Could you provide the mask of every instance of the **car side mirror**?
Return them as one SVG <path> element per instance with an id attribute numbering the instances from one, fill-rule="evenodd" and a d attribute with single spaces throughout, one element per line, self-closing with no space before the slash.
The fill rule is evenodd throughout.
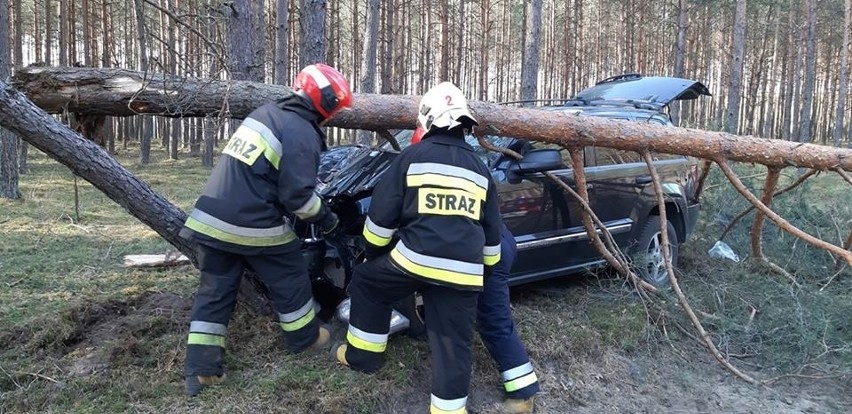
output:
<path id="1" fill-rule="evenodd" d="M 560 151 L 555 149 L 534 149 L 526 152 L 521 160 L 512 161 L 508 166 L 507 173 L 507 178 L 510 183 L 516 183 L 520 182 L 523 176 L 526 175 L 565 168 Z"/>

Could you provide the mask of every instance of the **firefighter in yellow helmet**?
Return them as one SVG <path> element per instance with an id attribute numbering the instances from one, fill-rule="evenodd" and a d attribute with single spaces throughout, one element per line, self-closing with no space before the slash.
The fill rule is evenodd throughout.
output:
<path id="1" fill-rule="evenodd" d="M 478 296 L 488 269 L 500 260 L 500 216 L 496 189 L 488 170 L 463 137 L 476 124 L 461 90 L 446 81 L 430 89 L 422 98 L 418 107 L 418 136 L 423 136 L 420 144 L 408 147 L 399 154 L 374 190 L 363 232 L 366 242 L 366 262 L 356 267 L 349 289 L 351 300 L 350 320 L 345 343 L 334 349 L 337 361 L 358 371 L 373 372 L 382 367 L 388 338 L 392 303 L 417 291 L 422 294 L 432 362 L 431 413 L 465 413 L 472 359 L 471 343 Z"/>
<path id="2" fill-rule="evenodd" d="M 320 153 L 327 148 L 320 124 L 351 104 L 351 91 L 346 78 L 331 66 L 315 64 L 302 69 L 293 84 L 294 94 L 255 109 L 230 138 L 181 232 L 182 236 L 198 242 L 197 256 L 201 277 L 191 316 L 185 362 L 186 394 L 195 396 L 204 386 L 218 384 L 224 377 L 223 366 L 226 328 L 234 308 L 241 276 L 245 268 L 251 268 L 268 287 L 273 300 L 286 346 L 294 352 L 327 344 L 331 335 L 317 321 L 308 273 L 300 251 L 300 243 L 284 217 L 290 213 L 304 221 L 316 223 L 325 234 L 337 227 L 338 218 L 314 192 Z"/>

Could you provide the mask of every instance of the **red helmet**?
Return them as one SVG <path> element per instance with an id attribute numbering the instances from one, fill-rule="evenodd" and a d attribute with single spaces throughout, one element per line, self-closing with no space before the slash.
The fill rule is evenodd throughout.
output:
<path id="1" fill-rule="evenodd" d="M 321 114 L 324 119 L 330 118 L 340 110 L 351 106 L 352 94 L 349 84 L 342 74 L 330 66 L 320 63 L 306 66 L 297 76 L 293 84 L 294 91 L 301 91 L 312 103 L 317 112 Z"/>

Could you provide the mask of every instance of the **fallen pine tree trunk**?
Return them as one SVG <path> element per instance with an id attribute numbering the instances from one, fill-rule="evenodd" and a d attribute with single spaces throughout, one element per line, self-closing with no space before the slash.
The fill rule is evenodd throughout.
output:
<path id="1" fill-rule="evenodd" d="M 649 150 L 658 152 L 687 155 L 707 159 L 725 158 L 729 160 L 761 164 L 772 167 L 794 166 L 821 170 L 840 169 L 852 172 L 852 150 L 777 140 L 682 128 L 670 128 L 649 124 L 589 117 L 581 117 L 563 113 L 505 106 L 492 103 L 471 101 L 470 105 L 486 133 L 559 144 L 568 147 L 598 146 L 637 151 Z M 119 69 L 30 67 L 21 70 L 14 76 L 14 85 L 23 92 L 38 106 L 50 113 L 59 113 L 65 110 L 82 114 L 125 116 L 140 114 L 154 114 L 173 117 L 200 116 L 223 113 L 233 118 L 244 118 L 253 108 L 290 92 L 285 86 L 239 81 L 230 82 L 206 79 L 189 78 Z M 418 96 L 355 94 L 351 110 L 342 112 L 329 122 L 330 126 L 353 129 L 378 130 L 414 127 Z"/>
<path id="2" fill-rule="evenodd" d="M 146 183 L 135 176 L 98 145 L 86 139 L 36 106 L 22 94 L 0 80 L 0 126 L 13 131 L 22 139 L 69 168 L 73 173 L 89 182 L 176 248 L 195 265 L 195 245 L 178 235 L 186 218 L 186 213 L 156 192 Z M 258 312 L 270 312 L 265 287 L 261 281 L 249 273 L 240 286 L 240 292 L 243 302 Z"/>

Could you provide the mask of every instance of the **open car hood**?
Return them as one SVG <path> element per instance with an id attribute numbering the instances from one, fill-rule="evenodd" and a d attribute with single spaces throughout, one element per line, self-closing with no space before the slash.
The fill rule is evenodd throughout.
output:
<path id="1" fill-rule="evenodd" d="M 581 101 L 588 104 L 594 101 L 630 101 L 657 104 L 664 107 L 675 100 L 688 100 L 695 99 L 702 95 L 711 95 L 708 88 L 700 82 L 692 80 L 672 77 L 643 77 L 637 74 L 627 74 L 609 78 L 599 82 L 593 87 L 583 90 L 570 100 L 575 101 Z"/>

